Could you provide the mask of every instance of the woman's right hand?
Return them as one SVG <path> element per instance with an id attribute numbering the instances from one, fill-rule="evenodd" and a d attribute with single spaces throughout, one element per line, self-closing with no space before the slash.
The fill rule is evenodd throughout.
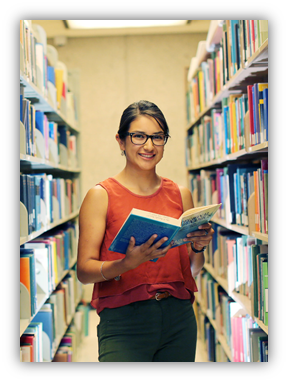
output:
<path id="1" fill-rule="evenodd" d="M 156 234 L 151 236 L 149 240 L 143 244 L 138 246 L 135 245 L 135 238 L 133 237 L 130 238 L 130 241 L 127 249 L 125 258 L 122 260 L 125 262 L 125 266 L 130 269 L 134 269 L 144 262 L 151 260 L 157 259 L 161 257 L 164 257 L 172 245 L 171 243 L 165 247 L 160 249 L 161 245 L 168 240 L 167 236 L 161 239 L 154 243 L 157 236 Z"/>

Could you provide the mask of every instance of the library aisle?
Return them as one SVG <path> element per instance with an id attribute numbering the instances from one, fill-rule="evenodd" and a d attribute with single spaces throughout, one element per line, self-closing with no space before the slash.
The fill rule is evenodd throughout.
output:
<path id="1" fill-rule="evenodd" d="M 89 335 L 83 338 L 82 342 L 78 350 L 78 362 L 98 362 L 98 342 L 96 338 L 96 328 L 99 322 L 99 317 L 94 310 L 90 310 L 89 315 Z M 197 345 L 196 356 L 195 362 L 207 362 L 207 354 L 201 341 L 198 341 Z"/>

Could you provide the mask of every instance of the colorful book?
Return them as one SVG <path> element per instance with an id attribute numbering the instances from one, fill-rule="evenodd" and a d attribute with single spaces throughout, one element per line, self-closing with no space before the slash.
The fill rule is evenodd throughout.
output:
<path id="1" fill-rule="evenodd" d="M 247 86 L 248 102 L 249 115 L 250 127 L 250 146 L 254 146 L 255 144 L 255 135 L 254 120 L 253 101 L 252 91 L 253 85 L 249 85 Z"/>

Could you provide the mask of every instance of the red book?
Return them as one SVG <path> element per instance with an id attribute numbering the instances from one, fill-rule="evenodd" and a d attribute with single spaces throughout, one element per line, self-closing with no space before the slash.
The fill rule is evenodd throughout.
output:
<path id="1" fill-rule="evenodd" d="M 252 48 L 252 54 L 254 53 L 256 49 L 255 48 L 255 31 L 254 20 L 250 20 L 251 26 L 250 30 L 251 32 Z"/>
<path id="2" fill-rule="evenodd" d="M 32 335 L 22 335 L 20 339 L 20 345 L 25 344 L 27 344 L 31 345 L 30 349 L 31 353 L 30 354 L 30 358 L 31 362 L 34 362 L 34 349 L 35 337 Z"/>
<path id="3" fill-rule="evenodd" d="M 253 104 L 252 89 L 253 85 L 249 85 L 247 86 L 248 102 L 249 115 L 250 123 L 250 145 L 253 146 L 255 145 L 255 136 L 254 121 Z"/>
<path id="4" fill-rule="evenodd" d="M 255 230 L 256 232 L 260 232 L 260 216 L 259 197 L 259 186 L 258 175 L 258 171 L 255 171 L 253 172 L 254 176 L 254 183 L 255 201 Z"/>

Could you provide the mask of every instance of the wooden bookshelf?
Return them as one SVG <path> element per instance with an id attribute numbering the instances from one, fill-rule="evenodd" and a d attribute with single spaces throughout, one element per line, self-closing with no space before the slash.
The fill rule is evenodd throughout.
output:
<path id="1" fill-rule="evenodd" d="M 188 137 L 192 134 L 194 127 L 202 123 L 202 118 L 210 115 L 212 109 L 221 109 L 223 99 L 228 97 L 232 94 L 243 94 L 248 85 L 261 82 L 268 82 L 268 37 L 262 44 L 245 62 L 240 60 L 240 68 L 221 88 L 210 100 L 207 105 L 200 113 L 195 110 L 193 104 L 187 107 L 187 120 L 190 115 L 190 119 L 186 126 L 186 133 Z M 201 151 L 201 157 L 197 158 L 195 155 L 198 151 L 191 152 L 190 159 L 188 151 L 186 164 L 188 182 L 190 182 L 189 174 L 199 174 L 201 170 L 215 171 L 216 168 L 221 168 L 231 164 L 255 162 L 268 157 L 268 140 L 251 146 L 250 139 L 250 126 L 249 115 L 247 112 L 244 119 L 244 148 L 236 152 L 218 158 L 216 154 L 216 147 L 213 155 L 208 154 L 206 158 L 216 158 L 209 161 L 202 161 L 205 157 Z M 253 193 L 248 201 L 248 222 L 244 221 L 247 226 L 242 226 L 238 224 L 229 224 L 230 218 L 226 220 L 215 216 L 213 217 L 212 222 L 241 235 L 251 236 L 264 243 L 268 244 L 268 234 L 261 232 L 257 232 L 255 228 L 255 197 Z M 268 334 L 268 327 L 263 322 L 253 315 L 252 303 L 250 299 L 238 292 L 234 291 L 229 293 L 228 286 L 228 281 L 222 277 L 219 277 L 212 265 L 206 262 L 204 268 L 232 299 L 240 305 L 243 309 L 266 334 Z M 223 36 L 219 30 L 222 23 L 226 20 L 212 20 L 210 28 L 207 37 L 207 47 L 211 47 L 210 52 L 213 52 L 213 47 L 219 47 Z M 209 313 L 205 309 L 201 301 L 196 298 L 197 303 L 200 304 L 202 313 L 206 315 L 210 322 L 213 326 L 217 334 L 217 339 L 220 343 L 227 357 L 232 361 L 232 351 L 226 342 L 225 338 L 221 338 L 215 322 Z M 191 60 L 195 66 L 196 61 L 199 69 L 201 68 L 201 61 L 198 56 L 197 60 Z M 191 70 L 188 70 L 188 83 L 192 84 Z M 186 96 L 192 91 L 187 84 L 186 89 Z M 214 193 L 211 199 L 213 204 L 217 202 Z M 191 142 L 195 142 L 194 138 L 199 139 L 198 132 L 194 136 Z M 198 179 L 193 176 L 193 181 L 198 185 Z M 193 75 L 196 75 L 198 69 L 194 67 Z M 193 191 L 193 200 L 200 191 L 196 191 L 195 197 Z M 202 54 L 203 60 L 207 60 L 207 56 Z M 191 163 L 194 157 L 196 163 Z M 198 94 L 199 102 L 200 106 L 200 97 Z M 196 117 L 191 116 L 195 113 Z M 189 144 L 187 149 L 190 150 Z M 219 49 L 223 48 L 223 44 Z M 209 90 L 206 89 L 208 95 Z M 213 135 L 213 131 L 209 136 Z"/>

